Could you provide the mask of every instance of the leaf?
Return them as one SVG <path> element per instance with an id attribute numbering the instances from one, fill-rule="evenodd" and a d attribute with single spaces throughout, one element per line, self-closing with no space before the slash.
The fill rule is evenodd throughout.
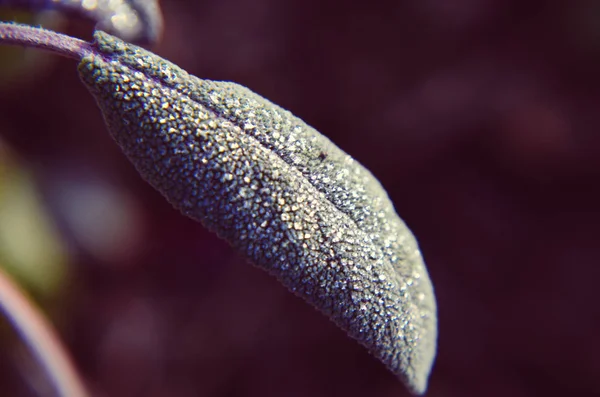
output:
<path id="1" fill-rule="evenodd" d="M 436 305 L 431 283 L 415 239 L 396 213 L 384 189 L 371 173 L 318 132 L 290 113 L 240 85 L 199 79 L 154 54 L 98 31 L 90 51 L 79 63 L 80 75 L 101 108 L 110 133 L 143 177 L 184 214 L 199 221 L 228 241 L 255 264 L 272 274 L 291 290 L 315 306 L 366 347 L 400 377 L 413 393 L 424 393 L 435 354 L 437 334 Z"/>
<path id="2" fill-rule="evenodd" d="M 52 221 L 49 217 L 39 196 L 32 176 L 23 164 L 19 164 L 10 156 L 10 152 L 0 139 L 0 269 L 3 265 L 8 273 L 37 297 L 46 301 L 57 297 L 64 290 L 68 269 L 66 246 L 60 237 Z M 6 131 L 4 124 L 2 130 Z"/>

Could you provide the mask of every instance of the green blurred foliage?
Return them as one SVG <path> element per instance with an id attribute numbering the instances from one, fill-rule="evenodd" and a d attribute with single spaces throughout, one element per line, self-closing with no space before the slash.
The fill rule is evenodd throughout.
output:
<path id="1" fill-rule="evenodd" d="M 32 175 L 23 164 L 18 163 L 15 158 L 10 156 L 8 149 L 0 143 L 0 265 L 31 293 L 42 301 L 58 296 L 64 283 L 67 272 L 67 255 L 65 247 L 51 219 L 43 206 L 43 201 L 38 195 Z"/>

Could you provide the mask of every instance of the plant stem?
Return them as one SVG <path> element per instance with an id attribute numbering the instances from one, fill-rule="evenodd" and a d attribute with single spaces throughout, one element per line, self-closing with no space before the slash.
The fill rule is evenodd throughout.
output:
<path id="1" fill-rule="evenodd" d="M 44 29 L 21 24 L 17 24 L 4 22 L 0 22 L 0 44 L 15 45 L 44 49 L 63 56 L 78 60 L 92 52 L 90 44 L 82 40 L 49 30 Z"/>
<path id="2" fill-rule="evenodd" d="M 163 20 L 159 5 L 158 0 L 123 0 L 119 1 L 103 0 L 84 1 L 78 0 L 0 0 L 0 6 L 6 6 L 30 11 L 55 10 L 68 14 L 76 14 L 97 23 L 95 28 L 114 34 L 126 41 L 148 45 L 156 43 L 163 31 Z"/>
<path id="3" fill-rule="evenodd" d="M 85 397 L 90 395 L 86 390 L 82 382 L 59 339 L 53 331 L 52 327 L 45 319 L 42 313 L 34 307 L 30 301 L 8 276 L 0 268 L 0 311 L 4 312 L 46 371 L 57 392 L 60 397 Z"/>

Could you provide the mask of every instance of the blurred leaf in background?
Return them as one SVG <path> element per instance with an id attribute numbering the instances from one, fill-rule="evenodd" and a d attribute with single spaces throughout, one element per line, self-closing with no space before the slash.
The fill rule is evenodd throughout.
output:
<path id="1" fill-rule="evenodd" d="M 64 284 L 67 273 L 67 254 L 66 249 L 51 219 L 48 215 L 38 194 L 32 174 L 10 154 L 9 148 L 0 141 L 0 262 L 12 276 L 37 297 L 43 300 L 50 299 L 59 294 Z"/>

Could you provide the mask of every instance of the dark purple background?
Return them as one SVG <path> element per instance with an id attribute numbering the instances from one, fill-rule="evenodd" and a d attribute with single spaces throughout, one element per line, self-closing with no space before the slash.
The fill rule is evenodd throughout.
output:
<path id="1" fill-rule="evenodd" d="M 434 284 L 439 308 L 439 349 L 427 396 L 600 396 L 600 71 L 600 2 L 590 1 L 423 0 L 385 2 L 302 0 L 163 1 L 166 35 L 154 51 L 200 77 L 241 83 L 304 119 L 369 168 L 386 187 L 399 213 L 417 235 Z M 244 262 L 226 243 L 178 213 L 142 181 L 106 133 L 94 101 L 79 82 L 73 61 L 60 59 L 42 73 L 16 81 L 0 90 L 0 134 L 36 173 L 50 211 L 73 246 L 71 291 L 60 317 L 59 329 L 96 396 L 245 396 L 339 396 L 386 397 L 408 395 L 402 385 L 375 359 L 326 319 L 263 272 Z M 99 250 L 83 243 L 69 221 L 70 195 L 91 187 L 97 192 L 116 191 L 130 231 Z M 68 24 L 66 32 L 89 39 L 91 25 L 80 22 Z M 111 221 L 111 204 L 88 225 L 94 230 Z M 24 388 L 3 375 L 4 390 Z"/>

